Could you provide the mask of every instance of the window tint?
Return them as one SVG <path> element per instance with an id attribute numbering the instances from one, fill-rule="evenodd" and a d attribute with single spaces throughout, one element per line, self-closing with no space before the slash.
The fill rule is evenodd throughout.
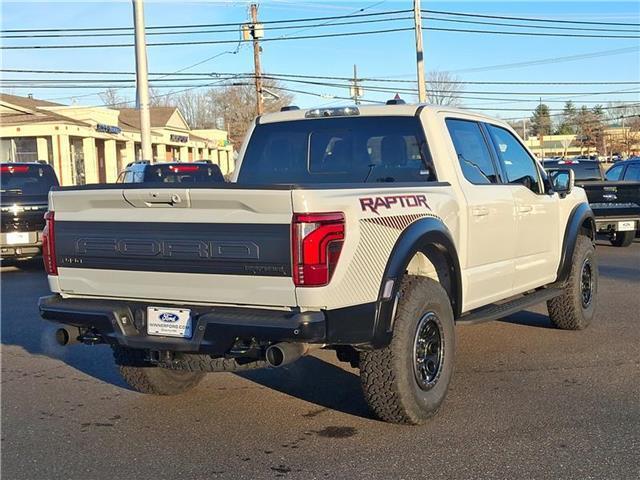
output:
<path id="1" fill-rule="evenodd" d="M 134 173 L 134 182 L 139 183 L 145 182 L 168 183 L 224 183 L 224 178 L 218 165 L 206 163 L 181 163 L 179 164 L 164 164 L 148 165 L 143 171 Z"/>
<path id="2" fill-rule="evenodd" d="M 52 186 L 58 186 L 58 181 L 52 168 L 46 165 L 27 165 L 21 164 L 3 163 L 0 169 L 0 193 L 16 194 L 25 196 L 32 195 L 46 195 Z"/>
<path id="3" fill-rule="evenodd" d="M 516 138 L 506 129 L 489 124 L 486 125 L 491 135 L 496 148 L 499 159 L 503 166 L 507 177 L 507 181 L 512 184 L 520 184 L 530 189 L 536 193 L 541 193 L 538 169 L 534 160 Z"/>
<path id="4" fill-rule="evenodd" d="M 341 183 L 384 182 L 421 182 L 435 180 L 435 172 L 427 167 L 427 163 L 423 157 L 424 138 L 419 120 L 413 117 L 355 117 L 327 118 L 274 123 L 258 125 L 254 130 L 245 153 L 238 178 L 238 183 L 250 184 L 281 183 Z"/>
<path id="5" fill-rule="evenodd" d="M 480 126 L 477 122 L 464 120 L 450 119 L 446 120 L 447 127 L 455 148 L 458 159 L 464 175 L 466 179 L 475 184 L 485 184 L 498 183 L 498 179 L 488 146 L 482 133 Z"/>
<path id="6" fill-rule="evenodd" d="M 640 164 L 633 164 L 628 166 L 624 176 L 624 180 L 629 181 L 640 181 Z"/>
<path id="7" fill-rule="evenodd" d="M 624 165 L 615 165 L 608 170 L 605 175 L 606 180 L 612 181 L 616 181 L 620 180 L 620 177 L 624 168 Z"/>

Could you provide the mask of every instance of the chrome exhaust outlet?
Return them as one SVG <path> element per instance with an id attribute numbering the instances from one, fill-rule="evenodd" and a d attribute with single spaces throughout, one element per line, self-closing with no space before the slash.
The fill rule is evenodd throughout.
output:
<path id="1" fill-rule="evenodd" d="M 303 356 L 307 354 L 310 349 L 310 345 L 305 343 L 294 343 L 282 342 L 270 346 L 266 349 L 265 356 L 267 364 L 271 367 L 280 367 L 294 362 Z"/>
<path id="2" fill-rule="evenodd" d="M 61 346 L 66 346 L 74 344 L 80 343 L 79 337 L 81 333 L 77 327 L 61 327 L 56 330 L 54 334 L 56 342 Z"/>

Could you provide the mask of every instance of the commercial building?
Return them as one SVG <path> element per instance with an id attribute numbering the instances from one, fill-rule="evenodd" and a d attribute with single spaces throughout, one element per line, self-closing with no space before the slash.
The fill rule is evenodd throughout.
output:
<path id="1" fill-rule="evenodd" d="M 0 161 L 45 161 L 53 166 L 62 185 L 115 182 L 119 174 L 129 162 L 141 159 L 139 111 L 128 108 L 115 109 L 102 107 L 69 106 L 46 101 L 0 93 Z M 233 146 L 229 143 L 226 131 L 214 129 L 191 130 L 177 107 L 151 107 L 151 131 L 154 162 L 173 161 L 190 162 L 200 160 L 210 160 L 219 165 L 224 175 L 234 170 Z"/>

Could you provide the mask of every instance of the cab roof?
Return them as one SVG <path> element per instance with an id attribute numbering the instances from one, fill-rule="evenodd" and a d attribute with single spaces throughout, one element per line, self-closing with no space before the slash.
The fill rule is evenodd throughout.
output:
<path id="1" fill-rule="evenodd" d="M 502 120 L 479 113 L 459 108 L 438 105 L 424 104 L 399 104 L 395 105 L 349 105 L 323 108 L 299 109 L 295 109 L 266 114 L 255 119 L 258 124 L 310 119 L 306 115 L 312 111 L 323 111 L 344 108 L 357 108 L 359 113 L 355 115 L 347 115 L 325 116 L 319 115 L 311 118 L 332 118 L 348 116 L 415 116 L 419 109 L 421 112 L 426 111 L 432 114 L 444 112 L 461 115 L 468 118 L 471 117 L 476 118 L 481 121 L 485 121 L 489 120 L 495 123 L 505 123 Z"/>

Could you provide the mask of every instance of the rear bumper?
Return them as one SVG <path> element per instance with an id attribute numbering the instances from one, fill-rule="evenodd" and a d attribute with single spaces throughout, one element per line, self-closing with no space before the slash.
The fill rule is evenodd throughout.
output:
<path id="1" fill-rule="evenodd" d="M 42 249 L 41 232 L 31 231 L 33 232 L 26 232 L 28 235 L 28 242 L 24 243 L 13 244 L 9 242 L 8 234 L 14 232 L 4 232 L 0 233 L 0 258 L 7 259 L 31 258 L 41 255 Z"/>
<path id="2" fill-rule="evenodd" d="M 227 307 L 179 306 L 192 309 L 192 338 L 178 338 L 146 334 L 146 315 L 148 304 L 142 303 L 111 300 L 67 298 L 55 294 L 39 299 L 40 316 L 44 319 L 98 332 L 107 343 L 141 349 L 162 350 L 219 355 L 227 354 L 238 340 L 254 341 L 259 343 L 292 342 L 323 344 L 368 344 L 372 341 L 376 311 L 375 304 L 363 305 L 332 311 L 299 312 Z"/>
<path id="3" fill-rule="evenodd" d="M 635 226 L 635 231 L 640 229 L 640 214 L 635 214 L 633 215 L 627 215 L 605 216 L 596 216 L 595 220 L 596 224 L 596 231 L 601 232 L 611 232 L 618 231 L 618 226 L 619 222 L 634 222 Z"/>

